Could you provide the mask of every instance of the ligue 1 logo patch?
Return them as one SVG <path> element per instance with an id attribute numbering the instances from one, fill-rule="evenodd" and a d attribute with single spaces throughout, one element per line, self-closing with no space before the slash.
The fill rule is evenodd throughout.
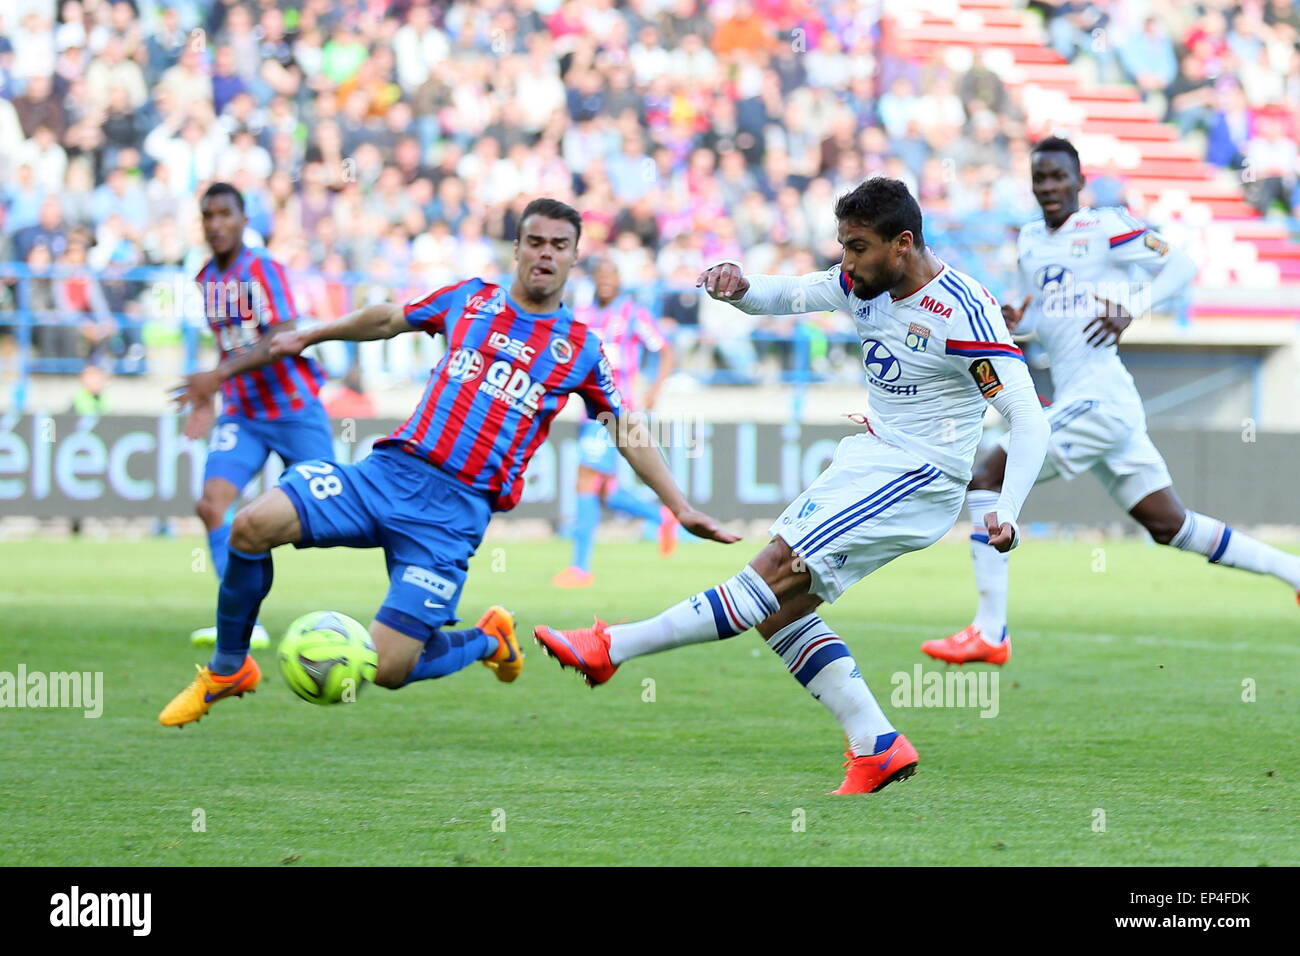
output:
<path id="1" fill-rule="evenodd" d="M 1003 390 L 1004 387 L 991 361 L 987 358 L 982 358 L 971 364 L 970 371 L 981 393 L 985 399 L 990 399 Z"/>
<path id="2" fill-rule="evenodd" d="M 573 356 L 573 346 L 567 339 L 561 338 L 554 338 L 550 341 L 549 350 L 552 357 L 558 364 L 566 364 L 572 360 Z"/>
<path id="3" fill-rule="evenodd" d="M 1144 238 L 1144 245 L 1159 256 L 1164 256 L 1168 251 L 1168 244 L 1152 233 L 1148 231 Z"/>
<path id="4" fill-rule="evenodd" d="M 908 348 L 915 352 L 922 352 L 926 351 L 931 330 L 926 326 L 913 322 L 909 326 L 905 341 Z"/>

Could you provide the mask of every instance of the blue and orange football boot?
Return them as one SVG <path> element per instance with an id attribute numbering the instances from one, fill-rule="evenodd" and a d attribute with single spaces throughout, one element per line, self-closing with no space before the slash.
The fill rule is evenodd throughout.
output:
<path id="1" fill-rule="evenodd" d="M 476 626 L 497 638 L 499 646 L 492 656 L 480 661 L 492 671 L 499 681 L 510 683 L 517 679 L 524 667 L 524 655 L 516 638 L 514 616 L 502 606 L 497 605 L 489 608 L 478 621 Z"/>
<path id="2" fill-rule="evenodd" d="M 908 779 L 914 774 L 918 763 L 918 752 L 902 734 L 898 734 L 892 744 L 882 752 L 874 755 L 856 756 L 850 751 L 846 751 L 845 778 L 839 788 L 831 792 L 835 795 L 866 794 L 878 792 L 891 783 Z"/>
<path id="3" fill-rule="evenodd" d="M 996 645 L 986 641 L 979 630 L 972 624 L 946 639 L 925 641 L 921 646 L 921 650 L 930 657 L 953 664 L 984 663 L 999 665 L 1005 664 L 1011 657 L 1011 641 L 1004 631 L 1002 641 Z"/>
<path id="4" fill-rule="evenodd" d="M 561 631 L 543 625 L 535 628 L 534 637 L 545 653 L 558 661 L 562 667 L 574 669 L 582 673 L 589 686 L 593 688 L 608 681 L 615 673 L 618 667 L 609 660 L 610 638 L 606 623 L 596 619 L 592 628 Z"/>
<path id="5" fill-rule="evenodd" d="M 178 727 L 190 722 L 195 722 L 205 715 L 213 704 L 221 700 L 254 692 L 261 679 L 260 669 L 253 657 L 249 654 L 238 671 L 229 676 L 213 674 L 207 666 L 196 665 L 197 675 L 188 687 L 174 698 L 161 712 L 159 719 L 163 725 Z"/>

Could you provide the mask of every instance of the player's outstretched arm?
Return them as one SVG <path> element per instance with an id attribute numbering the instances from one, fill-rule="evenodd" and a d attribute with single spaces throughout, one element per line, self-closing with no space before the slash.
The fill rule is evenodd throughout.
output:
<path id="1" fill-rule="evenodd" d="M 214 369 L 189 375 L 172 391 L 174 401 L 179 408 L 191 407 L 197 413 L 204 405 L 210 405 L 223 382 L 237 375 L 265 366 L 279 357 L 272 349 L 273 343 L 282 336 L 301 334 L 296 328 L 296 319 L 287 319 L 270 326 L 266 334 L 255 346 L 240 354 L 218 364 Z M 189 437 L 199 437 L 207 430 L 196 425 L 192 428 L 187 426 L 186 435 L 192 430 L 197 433 Z M 195 420 L 202 420 L 201 412 Z"/>
<path id="2" fill-rule="evenodd" d="M 1024 502 L 1037 480 L 1045 456 L 1050 435 L 1050 426 L 1024 363 L 1008 359 L 994 359 L 997 369 L 996 375 L 1006 384 L 988 400 L 1009 423 L 1010 433 L 1003 484 L 995 510 L 984 517 L 990 545 L 1002 552 L 1009 551 L 1019 544 L 1018 517 Z"/>
<path id="3" fill-rule="evenodd" d="M 654 491 L 662 503 L 669 508 L 683 527 L 695 536 L 723 543 L 735 543 L 740 538 L 723 529 L 717 520 L 691 507 L 673 478 L 657 446 L 642 429 L 633 428 L 622 436 L 625 440 L 620 445 L 618 422 L 613 416 L 601 415 L 620 452 L 641 480 Z"/>
<path id="4" fill-rule="evenodd" d="M 726 302 L 749 314 L 764 315 L 785 315 L 841 309 L 848 306 L 848 294 L 837 269 L 795 276 L 745 275 L 741 266 L 734 262 L 722 262 L 702 272 L 695 283 L 713 298 Z"/>
<path id="5" fill-rule="evenodd" d="M 282 333 L 270 341 L 271 358 L 296 355 L 312 345 L 327 341 L 366 341 L 388 339 L 406 331 L 416 331 L 415 327 L 407 324 L 401 304 L 381 303 L 356 310 L 335 321 L 304 329 L 296 329 L 290 333 Z"/>

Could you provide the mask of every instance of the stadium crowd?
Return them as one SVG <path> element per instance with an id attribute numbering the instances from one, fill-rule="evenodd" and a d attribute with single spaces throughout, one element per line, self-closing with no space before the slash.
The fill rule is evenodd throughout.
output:
<path id="1" fill-rule="evenodd" d="M 370 0 L 116 0 L 14 0 L 0 16 L 0 262 L 22 262 L 40 276 L 52 265 L 89 265 L 95 275 L 33 280 L 27 307 L 48 318 L 33 343 L 42 356 L 113 357 L 122 371 L 143 361 L 142 323 L 154 316 L 150 282 L 120 277 L 134 266 L 178 267 L 191 277 L 205 258 L 195 196 L 209 180 L 230 180 L 246 197 L 252 230 L 292 272 L 300 312 L 329 320 L 366 301 L 403 296 L 468 275 L 500 276 L 508 267 L 517 217 L 527 199 L 545 194 L 573 202 L 584 215 L 584 253 L 608 258 L 669 323 L 689 370 L 756 382 L 793 362 L 789 340 L 801 337 L 815 369 L 856 378 L 847 317 L 824 315 L 751 321 L 692 293 L 693 280 L 706 263 L 740 256 L 755 271 L 808 272 L 838 259 L 832 199 L 877 172 L 908 181 L 927 213 L 928 239 L 945 258 L 986 277 L 996 293 L 1013 273 L 1012 228 L 1037 212 L 1028 189 L 1028 145 L 1045 131 L 1026 128 L 1020 96 L 977 58 L 964 74 L 913 62 L 876 5 L 844 0 L 495 0 L 441 3 Z M 1259 208 L 1298 212 L 1296 133 L 1300 104 L 1299 14 L 1293 0 L 1187 5 L 1169 0 L 1049 0 L 1041 5 L 1052 43 L 1064 56 L 1092 58 L 1103 79 L 1131 79 L 1186 132 L 1202 131 L 1213 163 L 1254 168 L 1252 195 Z M 361 356 L 368 382 L 421 376 L 430 357 L 402 338 Z M 1122 201 L 1122 183 L 1104 178 L 1093 187 L 1096 202 Z M 325 358 L 340 377 L 352 362 L 342 350 Z M 0 310 L 22 306 L 10 279 Z"/>
<path id="2" fill-rule="evenodd" d="M 1300 130 L 1300 5 L 1293 0 L 1206 0 L 1193 4 L 1166 0 L 1032 0 L 1044 13 L 1053 48 L 1068 60 L 1088 59 L 1103 82 L 1131 82 L 1178 130 L 1181 137 L 1202 140 L 1207 161 L 1242 177 L 1249 201 L 1262 213 L 1281 212 L 1300 218 L 1300 162 L 1295 141 Z"/>

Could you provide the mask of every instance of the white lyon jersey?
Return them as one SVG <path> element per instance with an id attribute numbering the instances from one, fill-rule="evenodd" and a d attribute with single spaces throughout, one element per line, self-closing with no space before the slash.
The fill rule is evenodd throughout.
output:
<path id="1" fill-rule="evenodd" d="M 839 264 L 827 271 L 798 277 L 748 276 L 750 291 L 733 305 L 751 314 L 785 314 L 844 309 L 852 316 L 862 348 L 864 367 L 869 387 L 869 427 L 874 434 L 965 485 L 970 479 L 973 460 L 979 444 L 987 402 L 1000 394 L 1024 390 L 1036 394 L 1021 351 L 1013 344 L 996 299 L 971 277 L 945 266 L 927 284 L 898 300 L 887 293 L 867 301 L 855 295 Z"/>
<path id="2" fill-rule="evenodd" d="M 1020 230 L 1018 242 L 1019 270 L 1023 293 L 1033 298 L 1015 334 L 1035 333 L 1050 357 L 1055 405 L 1084 398 L 1142 407 L 1133 379 L 1119 357 L 1116 343 L 1098 347 L 1088 344 L 1087 326 L 1103 310 L 1098 298 L 1122 305 L 1135 317 L 1146 310 L 1134 269 L 1154 275 L 1164 267 L 1169 247 L 1164 239 L 1117 207 L 1081 207 L 1056 230 L 1050 230 L 1042 219 L 1030 222 Z"/>

